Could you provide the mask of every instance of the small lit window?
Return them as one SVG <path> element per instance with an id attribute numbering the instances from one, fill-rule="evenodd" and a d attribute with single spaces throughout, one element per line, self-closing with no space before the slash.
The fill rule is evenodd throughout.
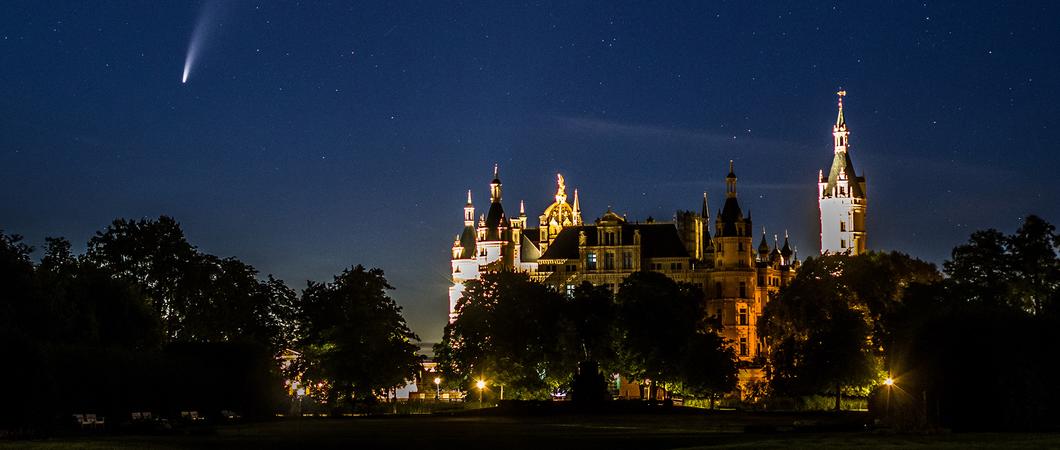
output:
<path id="1" fill-rule="evenodd" d="M 586 263 L 586 270 L 595 270 L 597 263 L 597 256 L 595 252 L 591 252 L 587 254 Z"/>
<path id="2" fill-rule="evenodd" d="M 739 311 L 738 320 L 738 324 L 741 325 L 748 325 L 748 317 L 747 308 L 741 308 Z"/>

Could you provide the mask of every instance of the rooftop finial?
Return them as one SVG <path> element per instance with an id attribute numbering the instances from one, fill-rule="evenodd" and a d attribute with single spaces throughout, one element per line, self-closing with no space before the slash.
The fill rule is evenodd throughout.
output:
<path id="1" fill-rule="evenodd" d="M 472 199 L 472 191 L 470 188 L 467 192 L 467 205 L 471 205 L 473 204 Z"/>
<path id="2" fill-rule="evenodd" d="M 838 101 L 838 114 L 836 124 L 837 129 L 840 128 L 845 127 L 845 120 L 843 110 L 843 99 L 847 94 L 847 92 L 841 88 L 837 91 Z"/>
<path id="3" fill-rule="evenodd" d="M 557 189 L 555 199 L 557 203 L 565 203 L 567 196 L 565 191 L 566 187 L 564 178 L 561 173 L 557 173 Z"/>

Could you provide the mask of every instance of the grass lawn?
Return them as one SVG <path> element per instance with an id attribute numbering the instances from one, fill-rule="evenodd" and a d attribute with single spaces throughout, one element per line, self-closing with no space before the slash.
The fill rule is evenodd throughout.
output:
<path id="1" fill-rule="evenodd" d="M 56 438 L 34 441 L 0 442 L 0 448 L 60 449 L 149 448 L 252 448 L 256 449 L 297 448 L 433 449 L 438 448 L 482 449 L 610 449 L 629 448 L 644 449 L 718 447 L 724 448 L 895 447 L 923 446 L 953 448 L 1060 448 L 1060 434 L 972 433 L 935 434 L 895 434 L 865 431 L 820 431 L 830 427 L 851 430 L 850 424 L 865 418 L 856 416 L 726 413 L 660 413 L 655 414 L 512 416 L 481 414 L 442 416 L 405 416 L 335 419 L 313 418 L 221 426 L 201 429 L 194 433 L 177 433 L 166 435 L 110 435 Z M 796 420 L 810 427 L 791 426 Z"/>

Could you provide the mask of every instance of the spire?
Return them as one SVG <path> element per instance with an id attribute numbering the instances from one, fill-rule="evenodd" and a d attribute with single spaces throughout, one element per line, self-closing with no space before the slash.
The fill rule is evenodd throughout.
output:
<path id="1" fill-rule="evenodd" d="M 474 227 L 474 207 L 472 201 L 472 194 L 470 188 L 467 193 L 467 202 L 464 208 L 464 223 L 465 227 Z"/>
<path id="2" fill-rule="evenodd" d="M 501 199 L 501 188 L 502 184 L 499 178 L 499 169 L 497 164 L 495 164 L 494 169 L 494 178 L 490 184 L 491 202 L 494 203 L 500 203 Z"/>
<path id="3" fill-rule="evenodd" d="M 762 238 L 760 244 L 758 248 L 759 254 L 763 256 L 768 255 L 770 249 L 767 240 L 765 227 L 763 227 L 762 234 Z"/>
<path id="4" fill-rule="evenodd" d="M 730 160 L 730 171 L 726 178 L 727 189 L 726 194 L 727 198 L 736 198 L 736 184 L 737 178 L 734 172 L 734 165 L 733 160 Z"/>
<path id="5" fill-rule="evenodd" d="M 785 263 L 787 263 L 789 258 L 793 253 L 793 251 L 789 243 L 788 234 L 787 230 L 785 230 L 785 240 L 782 248 L 781 253 L 785 260 Z"/>
<path id="6" fill-rule="evenodd" d="M 833 126 L 834 146 L 834 153 L 846 152 L 849 144 L 848 139 L 849 133 L 845 121 L 843 109 L 843 99 L 846 95 L 846 91 L 841 89 L 837 92 L 838 98 L 838 113 L 835 125 Z"/>
<path id="7" fill-rule="evenodd" d="M 701 217 L 704 219 L 709 219 L 709 210 L 708 205 L 707 192 L 703 192 L 703 198 L 701 210 Z"/>
<path id="8" fill-rule="evenodd" d="M 525 211 L 525 204 L 523 200 L 520 200 L 520 207 L 519 214 L 520 212 L 520 217 L 524 217 L 526 216 Z"/>
<path id="9" fill-rule="evenodd" d="M 574 216 L 573 220 L 575 225 L 581 225 L 582 221 L 581 215 L 579 198 L 577 188 L 574 190 L 573 211 Z"/>
<path id="10" fill-rule="evenodd" d="M 846 125 L 843 110 L 843 99 L 846 95 L 846 91 L 841 88 L 837 93 L 838 99 L 838 113 L 836 123 L 835 125 L 836 129 L 845 129 Z"/>

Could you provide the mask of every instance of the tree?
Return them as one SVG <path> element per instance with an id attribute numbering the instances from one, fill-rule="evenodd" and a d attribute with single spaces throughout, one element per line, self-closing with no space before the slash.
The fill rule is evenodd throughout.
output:
<path id="1" fill-rule="evenodd" d="M 234 258 L 222 258 L 200 252 L 186 240 L 179 224 L 170 217 L 162 216 L 155 220 L 130 221 L 122 219 L 115 220 L 105 231 L 97 233 L 90 241 L 84 261 L 136 285 L 147 297 L 161 318 L 166 342 L 226 342 L 236 340 L 249 340 L 267 345 L 275 355 L 291 344 L 295 293 L 270 275 L 263 281 L 254 267 Z M 62 246 L 57 246 L 54 258 L 44 257 L 48 267 L 63 259 Z"/>
<path id="2" fill-rule="evenodd" d="M 330 283 L 310 282 L 303 292 L 298 312 L 299 324 L 302 334 L 298 347 L 302 355 L 295 366 L 305 380 L 326 385 L 324 400 L 334 408 L 356 400 L 374 401 L 377 396 L 391 389 L 402 386 L 414 377 L 420 367 L 421 359 L 416 353 L 418 348 L 414 343 L 418 338 L 408 327 L 401 313 L 401 308 L 386 294 L 391 288 L 380 269 L 368 270 L 359 265 L 353 268 L 345 270 Z"/>
<path id="3" fill-rule="evenodd" d="M 1055 233 L 1055 227 L 1037 216 L 1029 214 L 1015 234 L 1007 236 L 997 230 L 989 229 L 973 233 L 967 243 L 954 248 L 951 259 L 944 263 L 945 272 L 949 275 L 952 293 L 967 301 L 989 306 L 996 305 L 1019 309 L 1035 315 L 1056 310 L 1060 293 L 1060 264 L 1056 254 L 1060 247 L 1060 239 Z"/>
<path id="4" fill-rule="evenodd" d="M 914 395 L 916 401 L 906 409 L 897 411 L 891 416 L 918 417 L 916 423 L 968 430 L 1000 429 L 1021 430 L 1053 427 L 1060 415 L 1055 405 L 1060 401 L 1060 392 L 1052 378 L 1060 368 L 1051 355 L 1060 336 L 1060 319 L 1057 315 L 1057 240 L 1054 227 L 1036 216 L 1028 216 L 1012 236 L 991 229 L 974 232 L 966 243 L 956 247 L 944 265 L 948 278 L 940 282 L 910 287 L 890 320 L 892 337 L 888 352 L 888 362 L 903 390 Z"/>
<path id="5" fill-rule="evenodd" d="M 888 335 L 887 319 L 900 302 L 904 289 L 920 280 L 938 279 L 934 266 L 898 253 L 869 253 L 857 256 L 831 255 L 808 259 L 802 266 L 791 284 L 766 306 L 763 316 L 763 328 L 770 343 L 767 368 L 772 388 L 776 391 L 796 395 L 828 392 L 835 396 L 835 409 L 839 409 L 844 390 L 859 390 L 863 392 L 881 381 L 882 355 Z"/>
<path id="6" fill-rule="evenodd" d="M 436 357 L 449 379 L 458 380 L 464 387 L 470 387 L 476 379 L 485 378 L 492 385 L 504 385 L 511 398 L 547 398 L 557 389 L 569 381 L 578 360 L 590 351 L 589 347 L 578 348 L 567 310 L 567 300 L 552 288 L 530 280 L 526 273 L 506 272 L 484 274 L 480 279 L 466 282 L 464 294 L 456 305 L 457 320 L 447 326 L 443 339 L 435 348 Z M 581 324 L 586 327 L 597 326 L 587 312 Z M 589 344 L 596 351 L 597 342 Z"/>
<path id="7" fill-rule="evenodd" d="M 622 283 L 616 296 L 618 341 L 622 373 L 634 379 L 652 381 L 653 385 L 660 383 L 686 387 L 690 393 L 723 392 L 735 387 L 735 355 L 717 335 L 707 317 L 701 291 L 690 284 L 676 282 L 660 273 L 643 271 L 631 274 Z"/>
<path id="8" fill-rule="evenodd" d="M 191 281 L 202 282 L 202 278 L 196 279 L 191 276 L 197 273 L 198 252 L 186 239 L 178 222 L 168 216 L 161 216 L 156 220 L 142 219 L 138 221 L 117 219 L 104 231 L 98 232 L 89 241 L 85 259 L 98 267 L 106 269 L 141 286 L 162 318 L 164 334 L 168 340 L 196 340 L 196 336 L 189 336 L 184 326 L 187 316 L 203 309 L 192 294 L 200 288 Z"/>
<path id="9" fill-rule="evenodd" d="M 583 282 L 575 288 L 573 294 L 566 299 L 565 313 L 569 320 L 577 347 L 580 351 L 580 361 L 571 383 L 571 399 L 579 402 L 588 403 L 609 399 L 606 374 L 612 374 L 618 372 L 617 348 L 616 307 L 612 291 L 606 286 L 595 286 L 588 282 Z"/>

